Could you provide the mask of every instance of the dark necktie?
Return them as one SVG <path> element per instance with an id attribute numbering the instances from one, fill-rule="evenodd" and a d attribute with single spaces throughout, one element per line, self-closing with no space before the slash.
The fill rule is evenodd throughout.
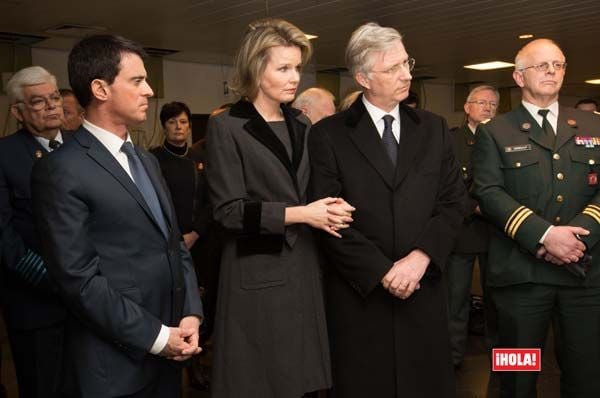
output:
<path id="1" fill-rule="evenodd" d="M 384 124 L 384 128 L 382 136 L 382 141 L 388 155 L 394 166 L 396 165 L 398 146 L 398 144 L 393 134 L 392 128 L 392 124 L 394 120 L 394 117 L 390 115 L 383 116 Z"/>
<path id="2" fill-rule="evenodd" d="M 548 120 L 547 117 L 549 110 L 547 109 L 540 109 L 537 113 L 543 117 L 542 126 L 543 129 L 546 135 L 551 141 L 553 143 L 555 142 L 556 136 L 555 132 L 552 126 Z"/>
<path id="3" fill-rule="evenodd" d="M 132 142 L 126 142 L 121 146 L 121 151 L 127 155 L 129 167 L 135 184 L 146 202 L 165 237 L 168 237 L 168 231 L 163 213 L 156 192 L 142 163 L 134 149 Z"/>
<path id="4" fill-rule="evenodd" d="M 50 140 L 49 141 L 49 146 L 52 150 L 56 150 L 58 148 L 62 145 L 58 140 L 52 139 Z"/>

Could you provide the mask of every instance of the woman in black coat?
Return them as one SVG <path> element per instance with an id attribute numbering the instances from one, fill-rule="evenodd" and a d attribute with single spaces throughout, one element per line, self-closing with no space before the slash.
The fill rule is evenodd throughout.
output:
<path id="1" fill-rule="evenodd" d="M 338 198 L 325 198 L 306 205 L 306 192 L 309 176 L 309 164 L 306 147 L 310 123 L 299 111 L 283 105 L 294 100 L 300 77 L 300 68 L 310 57 L 311 47 L 303 32 L 284 20 L 267 19 L 251 24 L 239 51 L 232 85 L 243 98 L 229 109 L 209 119 L 207 143 L 207 173 L 215 219 L 226 231 L 222 257 L 215 334 L 215 353 L 212 389 L 214 398 L 258 397 L 263 398 L 300 398 L 306 393 L 329 388 L 331 384 L 328 344 L 318 254 L 311 227 L 322 229 L 336 236 L 351 220 L 352 207 Z"/>

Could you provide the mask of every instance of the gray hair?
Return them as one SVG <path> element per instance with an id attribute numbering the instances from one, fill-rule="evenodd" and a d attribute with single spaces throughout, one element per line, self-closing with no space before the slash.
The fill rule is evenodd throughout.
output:
<path id="1" fill-rule="evenodd" d="M 32 66 L 30 67 L 24 68 L 15 73 L 7 83 L 6 90 L 8 96 L 9 104 L 12 105 L 24 100 L 23 89 L 26 86 L 37 85 L 47 83 L 57 86 L 56 77 L 42 67 L 38 66 Z"/>
<path id="2" fill-rule="evenodd" d="M 298 109 L 307 106 L 313 102 L 317 99 L 321 98 L 322 96 L 329 97 L 333 101 L 335 101 L 335 96 L 329 91 L 325 89 L 317 87 L 313 87 L 304 91 L 299 95 L 297 97 L 292 104 L 292 106 Z"/>
<path id="3" fill-rule="evenodd" d="M 383 27 L 373 22 L 362 25 L 353 32 L 346 49 L 345 56 L 346 64 L 353 77 L 360 72 L 366 75 L 371 71 L 373 61 L 370 56 L 374 52 L 380 52 L 385 51 L 398 41 L 402 42 L 402 36 L 396 29 L 389 27 Z"/>
<path id="4" fill-rule="evenodd" d="M 474 88 L 470 91 L 468 96 L 466 100 L 467 103 L 471 101 L 472 101 L 473 96 L 479 92 L 484 91 L 492 91 L 495 95 L 498 103 L 500 100 L 500 94 L 498 90 L 493 86 L 489 85 L 479 85 Z"/>

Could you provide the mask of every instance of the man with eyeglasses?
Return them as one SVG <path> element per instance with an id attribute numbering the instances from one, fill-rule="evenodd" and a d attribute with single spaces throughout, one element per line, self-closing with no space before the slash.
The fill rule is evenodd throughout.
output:
<path id="1" fill-rule="evenodd" d="M 324 234 L 319 234 L 325 254 L 325 288 L 334 384 L 332 396 L 348 398 L 381 397 L 413 397 L 434 398 L 455 396 L 455 389 L 448 334 L 445 287 L 442 276 L 446 262 L 462 220 L 465 191 L 452 147 L 452 141 L 443 118 L 426 111 L 400 104 L 408 95 L 415 61 L 408 56 L 400 34 L 395 29 L 370 23 L 360 27 L 353 33 L 346 50 L 347 66 L 364 93 L 347 110 L 322 120 L 314 126 L 309 137 L 309 149 L 312 169 L 310 191 L 312 197 L 342 196 L 356 207 L 351 227 L 338 231 L 343 237 L 330 239 Z"/>
<path id="2" fill-rule="evenodd" d="M 488 235 L 488 224 L 482 217 L 477 201 L 470 194 L 465 200 L 465 216 L 461 230 L 446 266 L 448 290 L 449 327 L 454 367 L 461 367 L 466 348 L 471 302 L 470 297 L 473 268 L 477 259 L 479 265 L 481 284 L 484 292 L 485 318 L 485 332 L 487 345 L 491 347 L 494 342 L 494 316 L 490 298 L 486 293 L 485 278 L 487 259 Z M 464 105 L 466 120 L 463 126 L 454 130 L 453 135 L 453 141 L 456 155 L 460 166 L 465 187 L 470 191 L 473 181 L 471 160 L 472 152 L 475 141 L 475 131 L 479 124 L 487 121 L 495 116 L 499 101 L 499 93 L 494 87 L 487 85 L 480 85 L 471 90 Z"/>
<path id="3" fill-rule="evenodd" d="M 597 243 L 600 236 L 600 194 L 598 190 L 598 176 L 600 160 L 600 121 L 595 115 L 559 105 L 558 100 L 566 69 L 565 56 L 556 43 L 547 39 L 539 39 L 526 44 L 517 54 L 513 76 L 522 93 L 522 102 L 517 108 L 478 127 L 473 159 L 474 173 L 474 192 L 484 216 L 496 226 L 490 241 L 488 282 L 498 311 L 499 346 L 514 348 L 543 348 L 551 318 L 559 327 L 560 333 L 554 333 L 560 352 L 558 358 L 561 371 L 561 397 L 600 397 L 600 247 Z M 536 397 L 537 372 L 502 372 L 501 377 L 501 397 Z"/>
<path id="4" fill-rule="evenodd" d="M 32 198 L 30 188 L 30 175 L 35 162 L 47 156 L 67 138 L 60 130 L 62 119 L 62 101 L 54 76 L 40 66 L 32 66 L 19 71 L 8 81 L 7 90 L 11 113 L 23 127 L 13 134 L 0 139 L 0 224 L 5 318 L 16 371 L 20 397 L 57 397 L 62 370 L 63 326 L 66 312 L 59 300 L 40 254 L 41 237 L 36 231 L 32 214 Z"/>

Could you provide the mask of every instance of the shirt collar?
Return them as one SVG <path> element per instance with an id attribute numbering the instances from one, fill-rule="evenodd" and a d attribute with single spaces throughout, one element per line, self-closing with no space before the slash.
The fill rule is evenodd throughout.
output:
<path id="1" fill-rule="evenodd" d="M 558 101 L 556 101 L 547 107 L 542 108 L 538 106 L 528 102 L 524 100 L 521 101 L 523 105 L 531 115 L 535 118 L 541 118 L 543 117 L 537 113 L 541 109 L 548 109 L 549 111 L 549 115 L 553 116 L 554 118 L 558 118 L 558 116 L 559 106 Z"/>
<path id="2" fill-rule="evenodd" d="M 368 101 L 363 94 L 362 99 L 364 104 L 367 111 L 371 117 L 375 125 L 386 115 L 392 115 L 398 123 L 400 119 L 399 110 L 399 103 L 388 113 L 377 107 Z"/>
<path id="3" fill-rule="evenodd" d="M 34 137 L 47 151 L 51 152 L 52 150 L 49 145 L 50 140 L 44 137 L 34 135 Z M 63 142 L 61 131 L 59 130 L 54 138 L 54 139 L 62 144 Z"/>
<path id="4" fill-rule="evenodd" d="M 95 125 L 88 121 L 89 120 L 84 119 L 83 126 L 93 135 L 108 149 L 110 153 L 114 156 L 119 153 L 124 142 L 131 142 L 133 143 L 130 136 L 127 132 L 127 137 L 125 141 L 115 134 L 114 134 L 109 131 Z"/>

